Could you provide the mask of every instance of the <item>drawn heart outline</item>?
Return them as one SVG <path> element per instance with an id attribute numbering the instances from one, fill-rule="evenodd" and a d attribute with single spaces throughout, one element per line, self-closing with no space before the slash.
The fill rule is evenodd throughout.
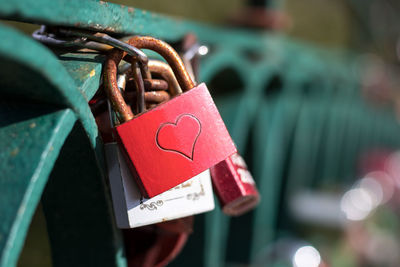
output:
<path id="1" fill-rule="evenodd" d="M 179 115 L 175 121 L 176 122 L 166 122 L 161 124 L 157 130 L 156 137 L 156 143 L 159 148 L 165 151 L 174 152 L 179 154 L 187 158 L 192 161 L 193 161 L 194 152 L 195 146 L 199 136 L 200 136 L 202 126 L 200 121 L 198 118 L 191 114 L 184 113 L 184 114 Z M 191 149 L 183 149 L 186 151 L 183 151 L 178 148 L 169 147 L 161 145 L 159 139 L 162 134 L 162 131 L 167 129 L 170 127 L 172 127 L 176 129 L 173 131 L 177 131 L 176 127 L 180 127 L 179 125 L 183 118 L 190 118 L 190 119 L 195 121 L 198 125 L 198 130 L 191 144 L 187 144 L 187 146 Z M 189 154 L 190 151 L 190 156 Z"/>

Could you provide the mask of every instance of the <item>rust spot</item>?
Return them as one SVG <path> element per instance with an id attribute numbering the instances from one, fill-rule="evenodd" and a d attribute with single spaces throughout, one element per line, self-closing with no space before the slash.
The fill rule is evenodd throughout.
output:
<path id="1" fill-rule="evenodd" d="M 134 12 L 134 8 L 132 7 L 128 7 L 128 11 L 129 13 L 133 13 Z"/>
<path id="2" fill-rule="evenodd" d="M 35 128 L 36 127 L 36 123 L 32 123 L 28 126 L 31 128 Z"/>
<path id="3" fill-rule="evenodd" d="M 107 3 L 104 1 L 99 1 L 99 3 L 102 5 Z"/>
<path id="4" fill-rule="evenodd" d="M 76 22 L 74 25 L 75 27 L 79 27 L 81 23 L 80 22 Z"/>
<path id="5" fill-rule="evenodd" d="M 113 32 L 117 32 L 116 28 L 114 27 L 109 26 L 111 27 L 106 27 L 105 30 L 108 31 Z"/>
<path id="6" fill-rule="evenodd" d="M 90 77 L 92 77 L 96 74 L 95 69 L 93 69 L 89 74 Z"/>
<path id="7" fill-rule="evenodd" d="M 109 26 L 107 27 L 104 26 L 99 24 L 95 24 L 91 23 L 93 24 L 88 24 L 89 27 L 95 30 L 109 32 L 117 32 L 117 31 L 116 27 Z"/>

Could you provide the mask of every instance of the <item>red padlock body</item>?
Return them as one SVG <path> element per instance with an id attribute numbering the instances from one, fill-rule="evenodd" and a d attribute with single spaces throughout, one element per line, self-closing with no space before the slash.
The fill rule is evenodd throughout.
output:
<path id="1" fill-rule="evenodd" d="M 153 197 L 197 175 L 228 157 L 236 152 L 236 148 L 212 99 L 205 84 L 200 85 L 142 114 L 127 122 L 116 127 L 117 136 L 126 154 L 132 170 L 143 193 L 147 197 Z"/>
<path id="2" fill-rule="evenodd" d="M 238 216 L 252 209 L 258 204 L 260 197 L 254 181 L 242 157 L 236 153 L 213 167 L 210 169 L 213 185 L 220 201 L 220 203 L 224 213 L 234 216 Z"/>

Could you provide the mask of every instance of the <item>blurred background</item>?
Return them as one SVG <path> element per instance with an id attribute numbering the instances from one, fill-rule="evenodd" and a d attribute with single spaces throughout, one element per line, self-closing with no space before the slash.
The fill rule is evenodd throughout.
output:
<path id="1" fill-rule="evenodd" d="M 322 0 L 305 0 L 300 2 L 292 0 L 269 0 L 264 1 L 256 0 L 251 1 L 237 0 L 230 1 L 224 0 L 214 1 L 210 0 L 200 1 L 190 0 L 186 1 L 180 0 L 176 1 L 172 4 L 166 1 L 162 2 L 156 0 L 144 1 L 127 1 L 110 1 L 110 2 L 132 6 L 177 17 L 215 25 L 227 25 L 235 16 L 245 11 L 248 6 L 265 7 L 269 9 L 281 11 L 287 18 L 279 18 L 275 20 L 284 20 L 280 32 L 295 38 L 333 49 L 348 49 L 360 52 L 367 52 L 376 53 L 391 63 L 396 63 L 398 57 L 397 48 L 398 38 L 400 30 L 398 26 L 399 19 L 397 15 L 400 8 L 400 2 L 393 0 L 377 1 L 343 0 L 326 1 Z"/>
<path id="2" fill-rule="evenodd" d="M 226 266 L 290 266 L 301 267 L 334 266 L 400 266 L 400 129 L 399 125 L 400 107 L 399 67 L 400 51 L 400 0 L 290 0 L 280 1 L 206 0 L 142 1 L 126 0 L 112 2 L 212 25 L 251 31 L 264 35 L 266 39 L 282 38 L 285 44 L 269 45 L 271 62 L 290 62 L 281 65 L 278 71 L 267 72 L 258 80 L 269 80 L 260 92 L 252 89 L 240 73 L 228 66 L 220 72 L 208 75 L 202 73 L 202 62 L 199 70 L 200 80 L 206 80 L 224 119 L 258 184 L 262 199 L 257 209 L 243 216 L 231 219 L 217 211 L 207 215 L 196 216 L 195 229 L 185 249 L 170 266 L 220 266 L 221 261 Z M 39 206 L 32 223 L 18 266 L 51 266 L 50 252 L 43 215 Z M 38 26 L 20 23 L 6 22 L 29 33 Z M 273 51 L 286 50 L 284 59 L 275 59 Z M 257 63 L 258 51 L 245 51 Z M 248 114 L 241 122 L 239 114 Z M 202 257 L 199 261 L 193 262 L 193 257 Z M 248 129 L 245 134 L 240 131 L 242 127 Z M 241 105 L 239 99 L 247 99 Z M 207 54 L 203 58 L 207 65 Z"/>

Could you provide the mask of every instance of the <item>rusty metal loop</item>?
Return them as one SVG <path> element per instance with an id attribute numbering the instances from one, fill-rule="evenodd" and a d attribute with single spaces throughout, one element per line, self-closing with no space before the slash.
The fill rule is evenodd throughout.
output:
<path id="1" fill-rule="evenodd" d="M 167 63 L 157 60 L 149 60 L 148 67 L 150 71 L 150 73 L 156 73 L 160 75 L 168 84 L 168 88 L 171 94 L 173 95 L 177 95 L 183 92 L 177 80 L 176 79 L 175 75 L 171 68 Z M 124 73 L 128 76 L 132 75 L 131 74 L 130 71 L 129 62 L 121 67 L 119 67 L 119 71 L 120 73 Z M 143 80 L 147 83 L 156 83 L 156 80 L 152 79 L 145 79 Z M 152 89 L 147 89 L 150 90 Z"/>
<path id="2" fill-rule="evenodd" d="M 142 75 L 143 79 L 151 79 L 151 74 L 149 69 L 148 68 L 148 63 L 144 63 L 139 61 L 140 66 L 142 71 Z M 129 54 L 124 57 L 125 61 L 131 62 L 136 59 L 134 58 Z"/>
<path id="3" fill-rule="evenodd" d="M 146 97 L 146 102 L 157 103 L 161 103 L 166 101 L 170 99 L 170 94 L 167 93 L 169 92 L 163 91 L 149 91 L 151 92 L 146 92 L 147 98 Z"/>
<path id="4" fill-rule="evenodd" d="M 165 91 L 152 91 L 148 92 L 145 92 L 144 97 L 146 104 L 150 103 L 154 103 L 158 104 L 162 102 L 164 102 L 170 99 L 170 95 Z M 126 94 L 127 98 L 133 99 L 131 98 L 136 98 L 137 94 L 136 92 L 127 92 Z"/>
<path id="5" fill-rule="evenodd" d="M 169 86 L 168 82 L 164 80 L 156 79 L 144 79 L 145 90 L 148 91 L 163 91 L 168 90 Z"/>
<path id="6" fill-rule="evenodd" d="M 123 55 L 123 52 L 117 49 L 113 49 L 107 58 L 105 65 L 105 70 L 103 74 L 104 82 L 104 88 L 108 98 L 111 102 L 112 107 L 121 123 L 128 121 L 133 119 L 134 115 L 130 107 L 126 103 L 119 89 L 117 81 L 117 67 L 121 60 Z"/>
<path id="7" fill-rule="evenodd" d="M 148 105 L 148 109 L 151 109 L 157 106 L 159 104 L 155 104 L 153 103 Z"/>
<path id="8" fill-rule="evenodd" d="M 152 37 L 142 37 L 136 36 L 128 40 L 128 44 L 140 49 L 149 49 L 155 51 L 165 58 L 165 59 L 170 65 L 180 86 L 186 91 L 192 89 L 195 85 L 188 72 L 187 72 L 181 59 L 175 50 L 168 44 L 162 41 Z M 131 110 L 125 101 L 117 86 L 117 68 L 122 58 L 126 56 L 126 53 L 118 49 L 113 49 L 110 53 L 106 61 L 105 66 L 104 79 L 106 92 L 112 104 L 113 107 L 122 123 L 131 120 L 134 116 Z"/>
<path id="9" fill-rule="evenodd" d="M 161 61 L 155 60 L 150 60 L 148 65 L 150 72 L 159 74 L 162 78 L 168 82 L 169 86 L 169 91 L 170 91 L 172 95 L 177 95 L 183 92 L 176 78 L 174 73 L 171 68 L 168 64 Z"/>
<path id="10" fill-rule="evenodd" d="M 140 49 L 149 49 L 154 51 L 161 55 L 168 63 L 171 67 L 175 75 L 177 80 L 183 91 L 187 91 L 195 87 L 195 84 L 186 70 L 184 64 L 182 60 L 178 54 L 170 45 L 165 42 L 150 36 L 135 36 L 128 40 L 128 43 L 133 46 Z"/>

